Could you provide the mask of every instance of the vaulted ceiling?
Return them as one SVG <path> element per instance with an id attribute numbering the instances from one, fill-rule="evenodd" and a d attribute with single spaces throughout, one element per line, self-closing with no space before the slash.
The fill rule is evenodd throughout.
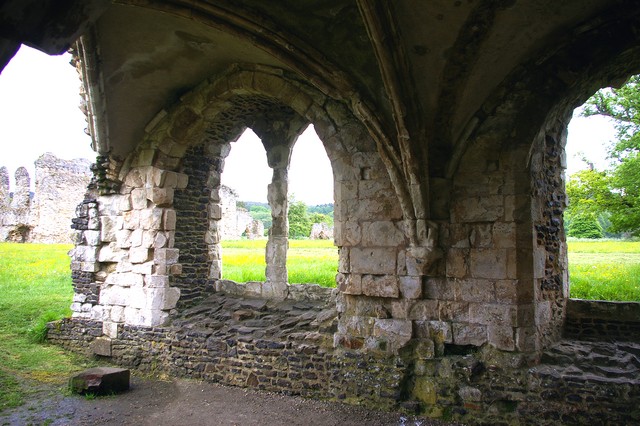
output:
<path id="1" fill-rule="evenodd" d="M 293 72 L 330 96 L 350 104 L 361 102 L 376 114 L 390 140 L 407 138 L 448 155 L 457 143 L 492 107 L 492 100 L 506 80 L 526 69 L 541 68 L 559 52 L 570 51 L 577 74 L 601 59 L 602 51 L 613 50 L 619 53 L 639 43 L 640 4 L 631 0 L 415 0 L 391 1 L 375 0 L 157 0 L 69 1 L 6 1 L 0 8 L 0 44 L 4 57 L 11 55 L 16 42 L 24 42 L 51 53 L 59 52 L 81 33 L 85 33 L 96 64 L 95 84 L 102 94 L 102 122 L 105 140 L 98 149 L 122 156 L 134 148 L 152 117 L 203 81 L 237 63 L 265 64 Z M 579 44 L 583 40 L 602 40 L 602 46 Z M 570 86 L 573 80 L 565 71 L 560 77 Z M 56 9 L 54 16 L 39 12 Z M 583 46 L 578 52 L 572 46 Z"/>

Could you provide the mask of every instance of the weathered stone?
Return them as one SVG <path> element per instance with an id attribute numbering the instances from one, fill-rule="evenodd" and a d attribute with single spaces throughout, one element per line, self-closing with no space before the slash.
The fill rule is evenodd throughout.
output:
<path id="1" fill-rule="evenodd" d="M 142 210 L 147 208 L 148 204 L 147 196 L 147 192 L 145 188 L 136 188 L 132 190 L 131 194 L 132 208 L 138 210 Z"/>
<path id="2" fill-rule="evenodd" d="M 395 249 L 377 248 L 352 248 L 350 251 L 350 262 L 351 272 L 365 274 L 376 274 L 378 275 L 387 274 L 391 275 L 395 273 L 396 267 L 396 256 Z"/>
<path id="3" fill-rule="evenodd" d="M 0 201 L 0 241 L 55 243 L 73 243 L 73 234 L 70 230 L 70 226 L 77 230 L 98 229 L 96 216 L 92 218 L 91 226 L 78 227 L 77 208 L 87 220 L 88 209 L 81 203 L 91 176 L 88 161 L 78 159 L 70 161 L 59 159 L 49 152 L 35 160 L 35 183 L 33 189 L 33 198 L 31 194 L 31 179 L 25 167 L 18 167 L 15 176 L 15 184 L 11 192 L 9 176 L 6 168 L 0 168 Z M 85 241 L 89 245 L 98 245 L 93 241 Z"/>
<path id="4" fill-rule="evenodd" d="M 398 278 L 393 275 L 362 275 L 362 293 L 368 296 L 385 297 L 395 298 L 399 297 L 399 285 Z"/>
<path id="5" fill-rule="evenodd" d="M 89 393 L 92 394 L 105 395 L 125 391 L 129 389 L 130 377 L 130 371 L 127 369 L 108 367 L 96 367 L 84 371 L 70 378 L 69 387 L 72 392 L 83 394 Z"/>
<path id="6" fill-rule="evenodd" d="M 400 291 L 403 297 L 409 299 L 417 299 L 422 298 L 423 293 L 422 286 L 422 277 L 406 276 L 400 276 L 399 281 Z"/>
<path id="7" fill-rule="evenodd" d="M 362 244 L 369 246 L 383 246 L 393 247 L 405 244 L 405 237 L 404 233 L 396 223 L 388 221 L 375 221 L 375 222 L 362 223 Z"/>
<path id="8" fill-rule="evenodd" d="M 395 352 L 406 345 L 412 337 L 412 322 L 407 320 L 393 319 L 375 319 L 373 330 L 373 337 L 384 338 L 388 346 L 387 350 L 391 352 Z"/>
<path id="9" fill-rule="evenodd" d="M 134 247 L 129 250 L 129 261 L 133 264 L 138 264 L 146 262 L 150 257 L 150 250 L 145 247 Z"/>
<path id="10" fill-rule="evenodd" d="M 97 355 L 111 357 L 111 346 L 112 342 L 110 337 L 98 337 L 92 342 L 91 347 L 92 352 Z"/>
<path id="11" fill-rule="evenodd" d="M 152 188 L 146 188 L 146 198 L 157 206 L 170 206 L 173 202 L 174 192 L 173 188 L 161 188 L 156 187 Z"/>
<path id="12" fill-rule="evenodd" d="M 453 342 L 457 345 L 469 345 L 480 346 L 487 342 L 487 334 L 486 327 L 482 325 L 461 323 L 453 323 L 452 329 L 453 333 Z"/>
<path id="13" fill-rule="evenodd" d="M 470 275 L 475 278 L 500 279 L 504 279 L 515 278 L 515 276 L 509 276 L 507 267 L 508 265 L 508 254 L 506 250 L 502 249 L 479 249 L 470 251 L 469 266 Z"/>

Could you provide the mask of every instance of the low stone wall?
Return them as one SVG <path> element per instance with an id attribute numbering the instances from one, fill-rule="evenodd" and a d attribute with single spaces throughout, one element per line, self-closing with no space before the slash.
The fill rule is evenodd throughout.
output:
<path id="1" fill-rule="evenodd" d="M 541 365 L 535 359 L 485 346 L 481 348 L 444 345 L 444 353 L 435 356 L 433 348 L 418 338 L 395 356 L 332 347 L 337 311 L 331 307 L 332 300 L 309 300 L 302 297 L 302 285 L 293 297 L 283 302 L 253 299 L 218 291 L 203 302 L 184 311 L 166 327 L 118 326 L 115 339 L 105 337 L 102 322 L 79 318 L 49 324 L 49 340 L 66 348 L 87 355 L 108 356 L 116 364 L 149 372 L 159 372 L 231 385 L 339 401 L 380 409 L 418 412 L 445 420 L 456 420 L 471 424 L 584 424 L 588 422 L 616 424 L 630 424 L 640 421 L 640 344 L 572 341 L 563 342 L 544 353 Z"/>
<path id="2" fill-rule="evenodd" d="M 572 299 L 568 299 L 564 332 L 565 336 L 579 338 L 603 338 L 628 341 L 640 341 L 640 303 L 630 302 L 612 302 Z"/>

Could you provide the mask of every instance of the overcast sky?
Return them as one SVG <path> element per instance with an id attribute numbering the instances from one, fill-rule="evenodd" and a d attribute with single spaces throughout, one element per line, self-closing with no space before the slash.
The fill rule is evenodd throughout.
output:
<path id="1" fill-rule="evenodd" d="M 95 154 L 90 147 L 90 138 L 84 132 L 86 125 L 84 116 L 79 109 L 79 80 L 75 69 L 69 64 L 70 55 L 51 57 L 30 48 L 23 47 L 0 74 L 0 166 L 7 166 L 11 177 L 20 165 L 28 168 L 33 183 L 34 178 L 33 163 L 42 153 L 51 152 L 63 159 L 83 158 L 95 160 Z M 297 199 L 311 205 L 333 202 L 332 175 L 329 160 L 311 125 L 298 140 L 294 149 L 289 175 L 289 190 Z M 247 132 L 234 144 L 225 164 L 223 183 L 235 189 L 243 201 L 266 201 L 266 187 L 271 179 L 271 171 L 266 164 L 266 156 L 259 140 L 252 132 Z M 567 150 L 568 174 L 587 166 L 579 159 L 584 155 L 600 169 L 607 165 L 605 146 L 614 138 L 613 126 L 607 119 L 600 117 L 583 118 L 575 114 L 569 128 Z"/>

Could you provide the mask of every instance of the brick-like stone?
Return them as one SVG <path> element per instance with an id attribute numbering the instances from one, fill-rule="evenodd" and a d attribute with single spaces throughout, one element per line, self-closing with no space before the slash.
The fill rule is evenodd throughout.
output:
<path id="1" fill-rule="evenodd" d="M 167 231 L 172 231 L 176 229 L 176 213 L 174 209 L 165 209 L 163 216 L 162 229 L 166 230 Z"/>
<path id="2" fill-rule="evenodd" d="M 409 319 L 416 320 L 421 320 L 434 319 L 438 318 L 439 310 L 438 301 L 434 300 L 417 300 L 412 306 L 409 312 Z"/>
<path id="3" fill-rule="evenodd" d="M 400 291 L 403 297 L 409 299 L 417 299 L 422 298 L 423 291 L 422 286 L 422 277 L 418 276 L 400 276 L 399 279 Z"/>
<path id="4" fill-rule="evenodd" d="M 509 326 L 491 325 L 487 327 L 488 337 L 488 342 L 492 345 L 498 349 L 506 351 L 513 351 L 515 348 L 515 337 L 514 328 Z"/>
<path id="5" fill-rule="evenodd" d="M 399 286 L 398 277 L 394 275 L 362 275 L 362 290 L 363 294 L 370 296 L 395 298 L 399 297 Z"/>
<path id="6" fill-rule="evenodd" d="M 157 264 L 171 264 L 178 263 L 179 250 L 174 248 L 163 248 L 159 249 L 154 249 L 154 262 Z"/>
<path id="7" fill-rule="evenodd" d="M 140 210 L 140 228 L 147 230 L 158 230 L 162 229 L 162 222 L 163 210 L 160 208 L 151 208 L 151 209 Z"/>
<path id="8" fill-rule="evenodd" d="M 494 304 L 482 303 L 469 303 L 469 321 L 480 324 L 488 325 L 511 326 L 515 326 L 517 323 L 518 307 L 511 305 Z"/>
<path id="9" fill-rule="evenodd" d="M 134 188 L 131 194 L 132 208 L 137 210 L 141 210 L 146 209 L 148 205 L 147 194 L 147 190 L 144 188 Z"/>
<path id="10" fill-rule="evenodd" d="M 470 302 L 495 302 L 495 285 L 494 281 L 482 279 L 465 279 L 456 281 L 458 288 L 459 300 Z"/>
<path id="11" fill-rule="evenodd" d="M 148 261 L 150 257 L 150 250 L 145 247 L 136 247 L 129 250 L 129 261 L 133 264 L 138 264 L 143 263 Z"/>
<path id="12" fill-rule="evenodd" d="M 487 333 L 486 326 L 478 324 L 458 323 L 453 323 L 452 327 L 453 335 L 453 343 L 457 345 L 469 345 L 480 346 L 487 342 Z"/>
<path id="13" fill-rule="evenodd" d="M 446 265 L 446 272 L 448 277 L 457 278 L 465 278 L 468 273 L 468 269 L 469 249 L 457 249 L 453 248 L 453 249 L 448 250 L 447 254 Z"/>
<path id="14" fill-rule="evenodd" d="M 157 206 L 168 206 L 172 205 L 174 197 L 174 188 L 161 188 L 155 187 L 153 188 L 146 188 L 146 196 L 148 200 L 149 200 Z"/>
<path id="15" fill-rule="evenodd" d="M 384 246 L 393 247 L 405 244 L 406 242 L 404 233 L 397 223 L 389 221 L 377 221 L 373 222 L 367 222 L 362 224 L 362 244 L 365 246 Z"/>
<path id="16" fill-rule="evenodd" d="M 362 294 L 362 276 L 358 274 L 348 274 L 338 273 L 336 277 L 337 286 L 340 291 L 345 294 L 356 295 Z"/>
<path id="17" fill-rule="evenodd" d="M 363 248 L 355 247 L 350 249 L 350 264 L 351 272 L 366 274 L 375 274 L 380 275 L 387 274 L 391 275 L 395 273 L 396 269 L 396 250 L 389 248 Z"/>
<path id="18" fill-rule="evenodd" d="M 474 278 L 503 279 L 514 278 L 508 276 L 507 268 L 508 262 L 507 250 L 503 249 L 472 249 L 470 252 L 470 256 L 469 260 L 470 264 L 470 275 Z"/>

